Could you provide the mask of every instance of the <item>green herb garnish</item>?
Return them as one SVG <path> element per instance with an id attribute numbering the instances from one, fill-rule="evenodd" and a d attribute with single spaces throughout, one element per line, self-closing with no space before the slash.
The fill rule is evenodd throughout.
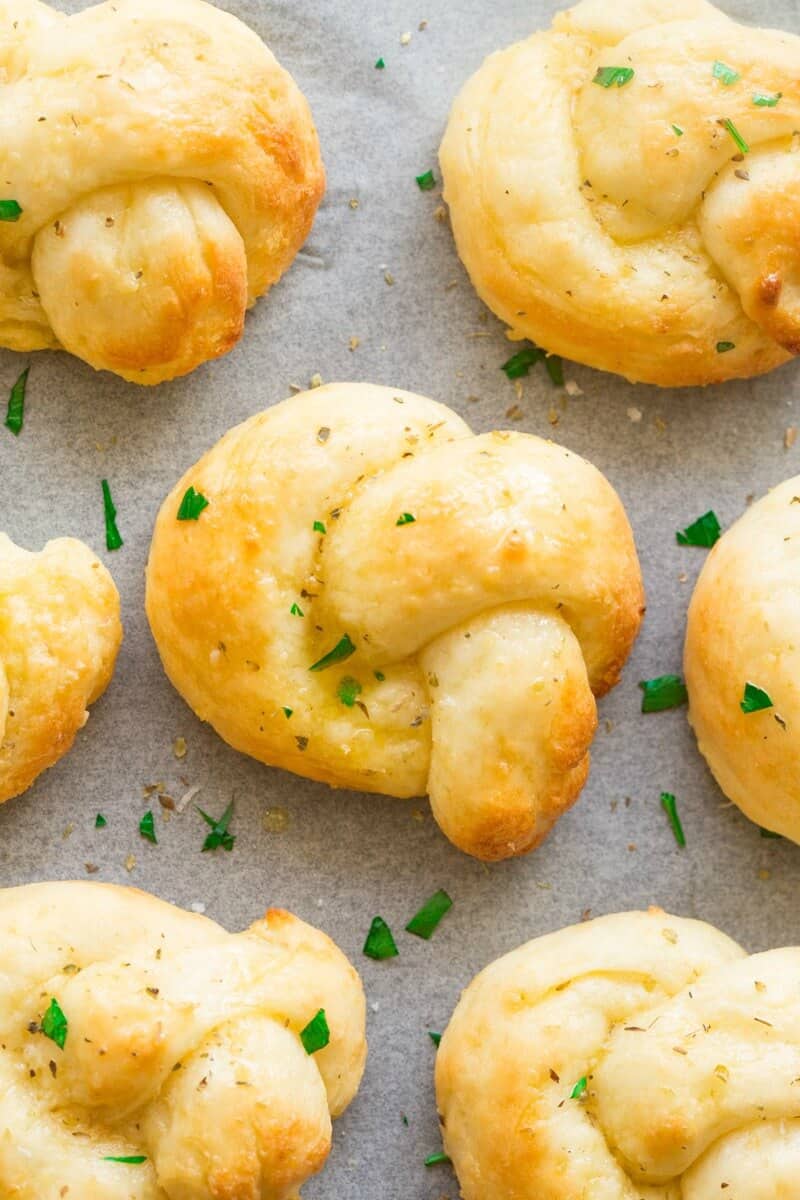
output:
<path id="1" fill-rule="evenodd" d="M 716 61 L 713 66 L 713 76 L 726 86 L 731 86 L 740 80 L 742 75 L 733 68 L 720 61 Z"/>
<path id="2" fill-rule="evenodd" d="M 113 502 L 108 481 L 103 479 L 101 483 L 103 498 L 107 550 L 112 551 L 118 549 L 124 544 L 116 524 L 116 518 L 117 512 Z"/>
<path id="3" fill-rule="evenodd" d="M 303 617 L 304 613 L 300 607 L 296 602 L 291 605 L 290 614 L 294 616 Z"/>
<path id="4" fill-rule="evenodd" d="M 565 380 L 564 375 L 563 362 L 560 356 L 554 355 L 545 355 L 544 362 L 549 378 L 555 387 L 564 387 Z"/>
<path id="5" fill-rule="evenodd" d="M 360 682 L 351 676 L 346 676 L 341 679 L 337 688 L 337 695 L 342 704 L 348 707 L 354 707 L 357 698 L 363 690 Z"/>
<path id="6" fill-rule="evenodd" d="M 312 527 L 313 531 L 322 534 L 326 534 L 327 531 L 324 523 L 318 520 L 315 520 Z"/>
<path id="7" fill-rule="evenodd" d="M 428 1156 L 424 1161 L 425 1167 L 429 1167 L 446 1164 L 451 1164 L 452 1161 L 446 1153 L 442 1152 L 438 1152 Z"/>
<path id="8" fill-rule="evenodd" d="M 685 130 L 677 124 L 672 124 L 672 130 L 675 132 L 676 136 L 680 137 L 684 136 Z"/>
<path id="9" fill-rule="evenodd" d="M 677 844 L 681 847 L 686 847 L 686 841 L 680 818 L 677 811 L 677 802 L 676 797 L 672 794 L 664 792 L 660 796 L 661 805 L 668 817 Z"/>
<path id="10" fill-rule="evenodd" d="M 708 548 L 714 546 L 721 536 L 721 526 L 715 513 L 711 509 L 681 532 L 676 533 L 677 542 L 681 545 Z"/>
<path id="11" fill-rule="evenodd" d="M 221 846 L 225 851 L 232 851 L 236 837 L 228 832 L 228 828 L 234 809 L 234 804 L 232 800 L 220 818 L 214 818 L 198 807 L 198 811 L 211 830 L 206 837 L 202 847 L 202 852 L 212 851 Z"/>
<path id="12" fill-rule="evenodd" d="M 574 1086 L 570 1094 L 570 1099 L 578 1099 L 586 1092 L 588 1085 L 587 1077 L 585 1076 L 579 1079 Z"/>
<path id="13" fill-rule="evenodd" d="M 760 826 L 760 836 L 765 839 L 783 840 L 782 835 Z"/>
<path id="14" fill-rule="evenodd" d="M 592 82 L 604 88 L 608 89 L 615 86 L 621 88 L 628 84 L 634 77 L 634 69 L 627 67 L 602 67 L 597 70 Z"/>
<path id="15" fill-rule="evenodd" d="M 300 1038 L 306 1053 L 310 1056 L 326 1047 L 330 1041 L 330 1032 L 324 1008 L 320 1009 L 300 1033 Z"/>
<path id="16" fill-rule="evenodd" d="M 405 927 L 406 931 L 427 940 L 431 937 L 439 923 L 452 906 L 452 900 L 446 892 L 441 889 L 431 896 Z"/>
<path id="17" fill-rule="evenodd" d="M 68 1036 L 68 1021 L 57 1000 L 53 997 L 41 1023 L 41 1032 L 63 1050 Z"/>
<path id="18" fill-rule="evenodd" d="M 420 175 L 416 176 L 416 180 L 417 184 L 422 191 L 432 190 L 436 186 L 436 182 L 433 170 L 429 170 Z"/>
<path id="19" fill-rule="evenodd" d="M 375 69 L 382 70 L 385 68 L 385 62 L 383 57 L 379 57 L 375 63 Z"/>
<path id="20" fill-rule="evenodd" d="M 321 671 L 347 659 L 357 650 L 348 634 L 345 634 L 333 648 L 309 668 L 310 671 Z"/>
<path id="21" fill-rule="evenodd" d="M 103 1161 L 119 1163 L 129 1165 L 139 1165 L 147 1161 L 147 1155 L 131 1155 L 127 1156 L 104 1156 Z"/>
<path id="22" fill-rule="evenodd" d="M 287 720 L 293 715 L 294 710 L 290 707 L 286 706 L 282 706 L 282 710 Z"/>
<path id="23" fill-rule="evenodd" d="M 386 678 L 384 673 L 377 670 L 373 672 L 375 679 L 379 682 L 384 682 Z"/>
<path id="24" fill-rule="evenodd" d="M 202 493 L 195 491 L 194 487 L 190 486 L 185 493 L 178 510 L 177 517 L 178 521 L 198 520 L 203 510 L 209 506 L 209 501 Z"/>
<path id="25" fill-rule="evenodd" d="M 653 679 L 639 682 L 639 686 L 643 692 L 641 712 L 646 713 L 659 712 L 678 707 L 686 703 L 688 696 L 686 686 L 679 675 L 665 675 Z"/>
<path id="26" fill-rule="evenodd" d="M 772 94 L 761 92 L 756 92 L 753 96 L 753 104 L 759 107 L 766 107 L 773 108 L 777 106 L 783 96 L 782 92 Z"/>
<path id="27" fill-rule="evenodd" d="M 23 210 L 17 201 L 13 199 L 4 199 L 0 201 L 0 221 L 12 222 L 16 222 L 22 214 Z"/>
<path id="28" fill-rule="evenodd" d="M 403 526 L 416 522 L 416 518 L 412 513 L 405 512 L 400 515 L 396 521 L 396 526 Z"/>
<path id="29" fill-rule="evenodd" d="M 514 380 L 528 375 L 531 367 L 537 364 L 545 358 L 545 352 L 534 345 L 522 349 L 505 362 L 501 367 L 509 380 Z"/>
<path id="30" fill-rule="evenodd" d="M 105 828 L 107 825 L 107 819 L 102 814 L 98 813 L 95 819 L 95 828 Z"/>
<path id="31" fill-rule="evenodd" d="M 140 835 L 153 843 L 157 845 L 157 838 L 155 829 L 154 816 L 153 811 L 148 811 L 142 817 L 139 824 L 139 831 Z"/>
<path id="32" fill-rule="evenodd" d="M 728 353 L 736 349 L 736 344 L 729 341 L 721 341 L 716 344 L 716 350 L 718 354 L 723 354 Z"/>
<path id="33" fill-rule="evenodd" d="M 379 961 L 399 956 L 399 953 L 393 935 L 388 925 L 381 916 L 375 916 L 372 922 L 363 949 L 363 955 Z"/>
<path id="34" fill-rule="evenodd" d="M 735 143 L 738 149 L 743 155 L 747 155 L 750 151 L 750 147 L 731 119 L 726 119 L 723 123 L 723 125 Z"/>
<path id="35" fill-rule="evenodd" d="M 751 682 L 747 682 L 745 686 L 743 698 L 740 702 L 740 706 L 743 713 L 750 714 L 769 709 L 774 707 L 772 699 L 767 692 Z"/>
<path id="36" fill-rule="evenodd" d="M 23 428 L 26 385 L 30 368 L 26 367 L 13 385 L 9 395 L 5 426 L 17 437 Z"/>
<path id="37" fill-rule="evenodd" d="M 428 1035 L 434 1045 L 438 1048 L 441 1042 L 442 1034 L 437 1032 L 432 1031 L 428 1031 Z"/>

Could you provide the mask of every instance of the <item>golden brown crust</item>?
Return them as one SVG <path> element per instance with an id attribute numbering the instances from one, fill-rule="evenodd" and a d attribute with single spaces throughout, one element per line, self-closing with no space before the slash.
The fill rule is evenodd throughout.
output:
<path id="1" fill-rule="evenodd" d="M 487 967 L 465 990 L 441 1043 L 436 1062 L 436 1088 L 445 1150 L 453 1160 L 464 1200 L 678 1200 L 704 1200 L 724 1194 L 763 1200 L 794 1193 L 800 1159 L 800 1127 L 796 1115 L 796 1083 L 800 1052 L 800 949 L 790 948 L 749 956 L 714 927 L 653 910 L 608 916 L 536 939 Z"/>
<path id="2" fill-rule="evenodd" d="M 642 583 L 632 535 L 620 501 L 601 473 L 573 453 L 529 435 L 497 433 L 474 437 L 455 413 L 423 397 L 368 385 L 339 384 L 294 397 L 231 431 L 174 488 L 157 519 L 148 569 L 147 612 L 167 674 L 189 704 L 233 746 L 263 761 L 338 786 L 407 797 L 429 792 L 435 816 L 451 841 L 469 853 L 492 860 L 528 852 L 576 798 L 588 770 L 588 751 L 596 723 L 595 696 L 614 686 L 644 613 Z M 176 521 L 180 500 L 191 485 L 210 501 L 197 522 Z M 309 670 L 346 636 L 356 651 L 328 670 Z"/>
<path id="3" fill-rule="evenodd" d="M 358 975 L 328 937 L 287 913 L 273 910 L 244 933 L 230 935 L 213 923 L 132 889 L 85 883 L 45 883 L 0 892 L 0 948 L 4 965 L 0 1003 L 4 1032 L 0 1055 L 0 1119 L 7 1134 L 0 1144 L 0 1194 L 26 1200 L 72 1194 L 86 1200 L 242 1200 L 297 1200 L 300 1185 L 323 1166 L 331 1144 L 331 1119 L 344 1109 L 358 1090 L 366 1053 L 364 997 Z M 331 1036 L 328 1046 L 309 1054 L 299 1035 L 321 1008 L 325 1010 Z M 67 1020 L 66 1040 L 61 1047 L 42 1032 L 43 1017 L 53 997 Z M 114 1162 L 112 1157 L 143 1157 L 142 1162 Z"/>
<path id="4" fill-rule="evenodd" d="M 459 253 L 479 294 L 519 338 L 527 337 L 553 353 L 659 386 L 703 385 L 763 373 L 788 360 L 800 344 L 800 280 L 797 237 L 798 160 L 794 134 L 800 123 L 800 38 L 736 25 L 704 0 L 625 0 L 611 5 L 585 0 L 555 18 L 554 27 L 489 58 L 456 99 L 440 153 L 447 200 Z M 603 88 L 592 83 L 598 68 L 633 67 L 634 77 L 622 87 Z M 759 302 L 763 280 L 776 275 L 783 286 L 781 298 Z M 713 74 L 715 61 L 730 65 L 740 78 L 728 87 Z M 781 95 L 775 106 L 754 104 L 755 94 Z M 726 120 L 750 148 L 742 157 Z"/>
<path id="5" fill-rule="evenodd" d="M 689 609 L 684 660 L 690 703 L 690 718 L 701 750 L 724 793 L 758 824 L 800 843 L 800 603 L 800 568 L 796 548 L 800 541 L 800 475 L 783 483 L 755 504 L 723 536 L 710 553 L 697 584 Z M 773 706 L 753 713 L 743 713 L 741 705 L 748 682 L 766 692 Z"/>
<path id="6" fill-rule="evenodd" d="M 76 735 L 88 719 L 87 708 L 103 693 L 111 678 L 122 635 L 119 613 L 119 596 L 109 573 L 86 545 L 69 538 L 50 542 L 41 553 L 33 554 L 16 547 L 6 536 L 0 533 L 0 804 L 26 790 L 41 772 L 53 765 L 70 749 Z"/>
<path id="7" fill-rule="evenodd" d="M 109 369 L 134 382 L 150 384 L 188 372 L 202 362 L 228 352 L 241 335 L 246 308 L 281 277 L 307 236 L 326 185 L 317 136 L 305 98 L 258 37 L 232 16 L 198 0 L 129 0 L 102 4 L 69 17 L 33 0 L 2 0 L 0 15 L 12 35 L 0 47 L 0 64 L 14 85 L 15 117 L 0 149 L 5 192 L 23 207 L 20 219 L 0 227 L 0 343 L 21 351 L 60 344 L 99 369 Z"/>

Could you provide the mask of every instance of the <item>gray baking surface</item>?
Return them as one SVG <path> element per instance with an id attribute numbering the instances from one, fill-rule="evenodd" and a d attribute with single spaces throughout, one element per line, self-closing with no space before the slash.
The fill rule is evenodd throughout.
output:
<path id="1" fill-rule="evenodd" d="M 448 1167 L 424 1168 L 423 1159 L 440 1148 L 433 1094 L 434 1049 L 425 1031 L 443 1029 L 461 990 L 478 969 L 524 940 L 592 915 L 654 903 L 717 924 L 752 949 L 795 942 L 800 848 L 767 839 L 723 799 L 698 754 L 684 711 L 643 716 L 637 681 L 679 669 L 686 605 L 706 552 L 677 546 L 674 532 L 713 506 L 726 526 L 740 514 L 747 499 L 800 470 L 800 445 L 784 448 L 785 429 L 800 422 L 796 365 L 762 379 L 707 391 L 660 392 L 567 364 L 584 395 L 566 399 L 540 369 L 524 381 L 521 400 L 499 368 L 511 352 L 501 325 L 483 309 L 459 263 L 448 225 L 435 217 L 441 191 L 420 192 L 414 177 L 433 166 L 450 101 L 485 55 L 549 23 L 556 4 L 526 0 L 229 0 L 228 6 L 261 34 L 310 98 L 329 174 L 328 192 L 307 247 L 285 278 L 249 317 L 243 341 L 229 357 L 155 390 L 136 388 L 62 354 L 0 355 L 0 394 L 31 361 L 25 429 L 18 440 L 0 426 L 0 528 L 31 549 L 60 534 L 80 536 L 103 555 L 122 594 L 125 639 L 114 680 L 70 754 L 23 796 L 0 809 L 0 884 L 87 877 L 87 862 L 100 868 L 91 878 L 135 885 L 187 907 L 194 904 L 233 930 L 245 926 L 269 905 L 285 906 L 332 934 L 360 970 L 367 990 L 370 1056 L 361 1093 L 338 1126 L 329 1166 L 303 1191 L 308 1200 L 454 1200 L 458 1190 Z M 533 856 L 488 868 L 458 853 L 439 832 L 424 803 L 340 793 L 261 765 L 232 751 L 191 713 L 163 676 L 143 610 L 144 569 L 155 513 L 179 475 L 232 425 L 307 384 L 316 372 L 326 381 L 360 379 L 415 390 L 452 405 L 479 430 L 510 427 L 552 437 L 592 460 L 620 490 L 635 530 L 650 602 L 646 622 L 620 687 L 602 702 L 590 780 L 579 802 Z M 165 821 L 156 803 L 157 847 L 138 836 L 145 784 L 159 782 L 176 798 L 197 783 L 197 802 L 216 815 L 235 799 L 233 853 L 200 854 L 206 827 L 193 809 Z M 403 933 L 403 926 L 428 895 L 444 886 L 455 904 L 429 944 Z M 730 14 L 798 30 L 797 0 L 730 0 Z M 388 963 L 371 962 L 360 953 L 371 918 L 379 912 L 394 929 L 401 957 Z M 110 480 L 125 547 L 109 555 L 105 548 L 100 478 Z M 679 850 L 658 801 L 663 789 L 677 794 L 688 845 Z M 289 827 L 277 834 L 264 828 L 267 809 L 287 811 Z M 179 735 L 189 748 L 180 762 L 172 751 Z M 98 810 L 108 817 L 107 829 L 93 829 Z M 523 419 L 511 422 L 505 413 L 517 403 Z"/>

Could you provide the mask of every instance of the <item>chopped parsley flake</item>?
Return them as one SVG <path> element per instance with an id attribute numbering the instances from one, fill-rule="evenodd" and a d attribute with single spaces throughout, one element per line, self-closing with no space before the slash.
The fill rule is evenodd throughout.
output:
<path id="1" fill-rule="evenodd" d="M 53 997 L 41 1023 L 41 1032 L 63 1050 L 68 1036 L 68 1021 L 57 1000 Z"/>
<path id="2" fill-rule="evenodd" d="M 348 634 L 345 634 L 336 645 L 332 649 L 313 664 L 308 670 L 315 672 L 325 670 L 331 666 L 343 661 L 350 657 L 355 652 L 356 648 Z"/>
<path id="3" fill-rule="evenodd" d="M 444 1165 L 451 1164 L 451 1159 L 445 1152 L 438 1152 L 428 1156 L 424 1161 L 425 1167 L 430 1167 L 438 1165 Z"/>
<path id="4" fill-rule="evenodd" d="M 419 188 L 423 191 L 431 190 L 436 186 L 436 182 L 433 170 L 429 170 L 420 175 L 416 176 L 416 181 Z"/>
<path id="5" fill-rule="evenodd" d="M 428 1035 L 434 1045 L 437 1049 L 441 1042 L 442 1034 L 437 1032 L 432 1031 L 428 1031 Z"/>
<path id="6" fill-rule="evenodd" d="M 107 820 L 103 814 L 97 813 L 94 824 L 96 828 L 105 828 L 107 825 Z"/>
<path id="7" fill-rule="evenodd" d="M 108 481 L 103 479 L 101 484 L 103 499 L 107 550 L 112 551 L 118 549 L 124 544 L 116 524 L 117 512 L 113 502 Z"/>
<path id="8" fill-rule="evenodd" d="M 139 825 L 139 834 L 154 844 L 157 844 L 157 838 L 155 829 L 154 816 L 153 811 L 148 811 L 141 819 Z"/>
<path id="9" fill-rule="evenodd" d="M 290 614 L 294 616 L 303 617 L 304 613 L 300 607 L 296 602 L 291 605 Z"/>
<path id="10" fill-rule="evenodd" d="M 738 149 L 743 155 L 747 155 L 750 151 L 750 147 L 731 119 L 726 119 L 723 124 L 725 128 L 735 143 Z"/>
<path id="11" fill-rule="evenodd" d="M 585 1076 L 579 1079 L 574 1086 L 570 1094 L 570 1099 L 578 1099 L 586 1092 L 588 1085 L 587 1077 Z"/>
<path id="12" fill-rule="evenodd" d="M 375 916 L 372 922 L 363 949 L 364 955 L 378 961 L 396 957 L 399 953 L 392 933 L 388 925 L 381 916 Z"/>
<path id="13" fill-rule="evenodd" d="M 676 841 L 679 847 L 686 847 L 686 841 L 685 836 L 677 809 L 677 802 L 676 798 L 673 794 L 664 792 L 660 798 L 661 805 L 667 815 Z"/>
<path id="14" fill-rule="evenodd" d="M 320 1009 L 300 1033 L 300 1038 L 306 1053 L 310 1056 L 326 1047 L 330 1041 L 330 1032 L 324 1008 Z"/>
<path id="15" fill-rule="evenodd" d="M 634 69 L 627 67 L 612 67 L 600 67 L 591 82 L 604 88 L 609 89 L 615 86 L 621 88 L 627 85 L 634 77 Z"/>
<path id="16" fill-rule="evenodd" d="M 282 710 L 287 720 L 293 715 L 293 709 L 287 706 L 282 706 Z"/>
<path id="17" fill-rule="evenodd" d="M 714 546 L 721 536 L 721 526 L 715 513 L 711 509 L 682 531 L 676 533 L 677 542 L 681 545 L 708 548 Z"/>
<path id="18" fill-rule="evenodd" d="M 202 852 L 212 851 L 220 847 L 227 851 L 232 851 L 236 837 L 228 832 L 228 828 L 234 809 L 234 804 L 232 800 L 220 818 L 212 817 L 197 806 L 197 810 L 210 828 L 202 847 Z"/>
<path id="19" fill-rule="evenodd" d="M 756 92 L 753 96 L 753 104 L 759 107 L 768 107 L 773 108 L 777 106 L 783 96 L 783 92 L 779 92 L 771 94 L 762 92 Z"/>
<path id="20" fill-rule="evenodd" d="M 531 367 L 537 364 L 545 358 L 544 351 L 535 346 L 530 346 L 521 350 L 505 362 L 501 367 L 509 380 L 514 380 L 528 375 Z"/>
<path id="21" fill-rule="evenodd" d="M 0 221 L 12 222 L 16 222 L 24 211 L 17 201 L 13 199 L 4 199 L 0 201 Z"/>
<path id="22" fill-rule="evenodd" d="M 383 57 L 379 57 L 375 63 L 375 69 L 382 70 L 385 68 L 385 62 Z"/>
<path id="23" fill-rule="evenodd" d="M 712 72 L 714 77 L 726 86 L 731 86 L 740 80 L 742 75 L 733 68 L 720 61 L 715 61 Z"/>
<path id="24" fill-rule="evenodd" d="M 203 510 L 209 506 L 209 500 L 201 493 L 196 491 L 193 486 L 190 486 L 185 493 L 178 510 L 177 517 L 178 521 L 198 520 Z"/>
<path id="25" fill-rule="evenodd" d="M 686 703 L 688 696 L 685 684 L 679 675 L 665 675 L 650 680 L 640 681 L 639 686 L 643 692 L 641 712 L 646 713 L 659 712 L 678 707 Z"/>
<path id="26" fill-rule="evenodd" d="M 783 840 L 782 835 L 760 826 L 760 836 L 765 839 Z"/>
<path id="27" fill-rule="evenodd" d="M 452 906 L 452 900 L 446 892 L 440 889 L 427 901 L 406 926 L 406 931 L 429 941 L 439 923 Z"/>
<path id="28" fill-rule="evenodd" d="M 412 514 L 404 511 L 398 518 L 396 522 L 396 526 L 403 526 L 416 522 L 416 517 Z"/>
<path id="29" fill-rule="evenodd" d="M 685 130 L 677 124 L 672 124 L 672 129 L 676 135 L 676 136 L 680 137 L 684 136 Z"/>
<path id="30" fill-rule="evenodd" d="M 342 704 L 348 707 L 354 707 L 357 698 L 362 692 L 362 686 L 358 680 L 351 676 L 344 676 L 340 681 L 337 688 L 337 695 Z"/>
<path id="31" fill-rule="evenodd" d="M 23 428 L 26 385 L 30 368 L 26 367 L 13 385 L 9 395 L 5 426 L 17 437 Z"/>
<path id="32" fill-rule="evenodd" d="M 312 527 L 313 531 L 324 535 L 327 532 L 325 524 L 321 521 L 315 520 Z"/>
<path id="33" fill-rule="evenodd" d="M 716 344 L 716 350 L 718 354 L 723 354 L 728 353 L 736 349 L 736 344 L 729 341 L 721 341 Z"/>
<path id="34" fill-rule="evenodd" d="M 104 1156 L 103 1161 L 111 1162 L 129 1165 L 139 1165 L 147 1161 L 147 1155 L 130 1155 L 126 1156 Z"/>
<path id="35" fill-rule="evenodd" d="M 748 715 L 774 707 L 772 699 L 767 692 L 751 682 L 747 682 L 745 686 L 743 698 L 740 702 L 741 711 Z"/>
<path id="36" fill-rule="evenodd" d="M 563 362 L 560 356 L 554 355 L 546 355 L 544 359 L 544 365 L 550 379 L 554 386 L 559 387 L 564 387 L 565 382 L 564 375 Z"/>
<path id="37" fill-rule="evenodd" d="M 379 682 L 384 682 L 386 678 L 384 673 L 377 670 L 373 672 L 375 679 Z"/>

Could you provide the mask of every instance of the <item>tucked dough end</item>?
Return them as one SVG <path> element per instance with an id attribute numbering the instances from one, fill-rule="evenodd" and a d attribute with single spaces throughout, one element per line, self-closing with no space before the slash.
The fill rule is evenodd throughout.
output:
<path id="1" fill-rule="evenodd" d="M 35 283 L 58 340 L 64 347 L 99 370 L 108 369 L 135 383 L 153 384 L 188 373 L 203 362 L 226 354 L 241 337 L 247 305 L 247 260 L 243 240 L 208 185 L 194 181 L 152 180 L 127 186 L 107 188 L 88 196 L 37 234 L 32 262 Z"/>

